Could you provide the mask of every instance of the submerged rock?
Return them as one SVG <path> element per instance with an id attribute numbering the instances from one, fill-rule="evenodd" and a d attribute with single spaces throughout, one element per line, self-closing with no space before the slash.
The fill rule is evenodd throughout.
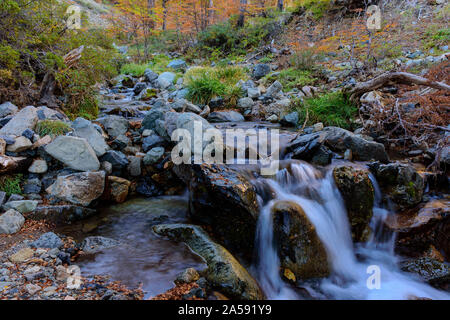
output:
<path id="1" fill-rule="evenodd" d="M 351 166 L 339 166 L 333 169 L 334 180 L 344 200 L 346 206 L 352 233 L 353 240 L 357 242 L 367 241 L 371 232 L 369 225 L 373 214 L 374 198 L 374 188 L 369 176 L 368 170 L 356 168 Z"/>
<path id="2" fill-rule="evenodd" d="M 255 187 L 241 174 L 222 165 L 185 165 L 175 166 L 173 170 L 177 176 L 187 184 L 190 191 L 190 213 L 193 220 L 200 223 L 210 226 L 215 234 L 227 247 L 242 253 L 252 254 L 257 220 L 259 215 L 259 209 Z"/>
<path id="3" fill-rule="evenodd" d="M 197 226 L 182 224 L 173 224 L 169 225 L 157 225 L 152 228 L 159 235 L 167 236 L 172 240 L 185 242 L 189 247 L 206 261 L 208 267 L 206 271 L 206 278 L 212 287 L 216 288 L 228 296 L 235 299 L 250 300 L 259 300 L 264 298 L 263 294 L 260 289 L 257 283 L 239 262 L 223 247 L 218 244 L 214 243 L 208 235 L 201 227 Z"/>
<path id="4" fill-rule="evenodd" d="M 98 236 L 94 236 L 90 237 L 86 237 L 82 244 L 82 248 L 83 252 L 90 254 L 92 254 L 100 252 L 106 249 L 108 249 L 120 245 L 120 242 L 116 240 L 104 237 Z"/>
<path id="5" fill-rule="evenodd" d="M 397 205 L 399 209 L 405 209 L 413 207 L 420 203 L 422 201 L 425 185 L 425 179 L 410 165 L 397 162 L 396 163 L 384 164 L 374 163 L 370 165 L 370 168 L 387 197 Z"/>
<path id="6" fill-rule="evenodd" d="M 281 266 L 292 271 L 297 279 L 306 279 L 324 277 L 328 276 L 330 271 L 325 248 L 322 243 L 317 234 L 314 226 L 310 221 L 302 208 L 295 202 L 281 201 L 272 206 L 272 211 L 274 223 L 274 236 L 277 242 Z"/>

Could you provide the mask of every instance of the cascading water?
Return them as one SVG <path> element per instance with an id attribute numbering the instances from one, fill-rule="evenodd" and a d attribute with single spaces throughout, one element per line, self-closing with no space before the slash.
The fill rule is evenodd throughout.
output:
<path id="1" fill-rule="evenodd" d="M 375 179 L 371 177 L 375 190 L 375 201 L 374 214 L 371 223 L 373 234 L 367 243 L 354 246 L 352 242 L 350 228 L 344 203 L 329 170 L 325 176 L 310 165 L 305 163 L 290 161 L 288 167 L 279 171 L 274 179 L 266 179 L 260 178 L 254 181 L 263 208 L 259 218 L 256 241 L 258 252 L 257 271 L 260 284 L 269 299 L 299 299 L 299 295 L 285 284 L 279 274 L 280 265 L 273 237 L 273 221 L 270 208 L 278 201 L 291 201 L 301 205 L 325 247 L 332 272 L 331 276 L 321 281 L 319 288 L 307 288 L 311 295 L 327 299 L 407 299 L 411 297 L 424 297 L 434 299 L 450 299 L 450 294 L 435 289 L 409 274 L 400 271 L 397 265 L 398 260 L 394 253 L 394 235 L 384 232 L 382 226 L 389 211 L 381 207 L 381 194 Z M 380 287 L 368 286 L 368 280 L 374 271 L 380 274 Z"/>

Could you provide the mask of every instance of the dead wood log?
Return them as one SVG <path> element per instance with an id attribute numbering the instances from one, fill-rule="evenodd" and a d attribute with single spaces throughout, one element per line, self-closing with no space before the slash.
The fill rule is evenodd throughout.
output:
<path id="1" fill-rule="evenodd" d="M 350 97 L 351 101 L 357 101 L 364 93 L 372 91 L 380 88 L 385 86 L 390 83 L 398 83 L 411 85 L 412 84 L 421 85 L 429 87 L 440 90 L 450 91 L 450 86 L 443 82 L 439 82 L 430 80 L 420 76 L 414 74 L 403 72 L 389 72 L 381 75 L 371 80 L 364 82 L 356 84 L 353 88 L 346 90 Z"/>

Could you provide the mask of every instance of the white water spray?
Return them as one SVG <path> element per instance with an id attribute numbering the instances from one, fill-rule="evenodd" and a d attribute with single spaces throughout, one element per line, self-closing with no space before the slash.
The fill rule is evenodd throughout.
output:
<path id="1" fill-rule="evenodd" d="M 280 265 L 273 237 L 273 221 L 270 208 L 278 201 L 291 201 L 299 204 L 315 227 L 318 235 L 325 247 L 332 272 L 331 276 L 321 282 L 320 287 L 313 295 L 330 299 L 406 299 L 414 297 L 424 297 L 434 299 L 450 299 L 450 294 L 437 290 L 410 274 L 401 272 L 397 265 L 398 260 L 394 253 L 394 235 L 384 233 L 382 225 L 389 212 L 381 207 L 381 194 L 375 179 L 371 177 L 375 190 L 375 205 L 371 227 L 374 231 L 370 240 L 365 244 L 353 245 L 346 209 L 343 200 L 334 183 L 330 170 L 324 177 L 310 165 L 298 162 L 290 162 L 289 168 L 280 170 L 275 179 L 259 179 L 254 182 L 264 204 L 258 223 L 256 243 L 258 251 L 258 278 L 263 289 L 269 299 L 299 299 L 298 295 L 284 283 L 279 274 Z M 379 288 L 373 288 L 367 284 L 373 270 L 379 271 Z"/>

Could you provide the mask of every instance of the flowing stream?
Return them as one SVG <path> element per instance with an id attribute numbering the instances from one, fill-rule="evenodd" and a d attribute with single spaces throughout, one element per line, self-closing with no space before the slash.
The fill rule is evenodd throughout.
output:
<path id="1" fill-rule="evenodd" d="M 413 298 L 450 299 L 450 294 L 433 288 L 412 275 L 401 271 L 397 265 L 398 259 L 394 254 L 394 235 L 384 233 L 381 226 L 389 211 L 381 207 L 381 194 L 375 179 L 371 176 L 376 192 L 375 206 L 371 226 L 374 231 L 369 241 L 364 244 L 353 244 L 345 206 L 331 175 L 330 169 L 324 175 L 309 164 L 291 161 L 287 167 L 279 171 L 274 179 L 266 179 L 260 178 L 254 182 L 263 205 L 259 219 L 256 243 L 258 251 L 257 273 L 259 282 L 269 299 L 301 299 L 300 295 L 293 291 L 281 278 L 279 272 L 280 263 L 273 237 L 273 227 L 271 208 L 278 201 L 291 201 L 300 205 L 316 229 L 318 235 L 325 247 L 332 272 L 331 276 L 321 281 L 318 287 L 306 287 L 310 295 L 320 299 L 404 299 Z M 373 285 L 369 278 L 374 274 L 374 270 L 379 272 L 380 278 L 379 287 Z"/>

